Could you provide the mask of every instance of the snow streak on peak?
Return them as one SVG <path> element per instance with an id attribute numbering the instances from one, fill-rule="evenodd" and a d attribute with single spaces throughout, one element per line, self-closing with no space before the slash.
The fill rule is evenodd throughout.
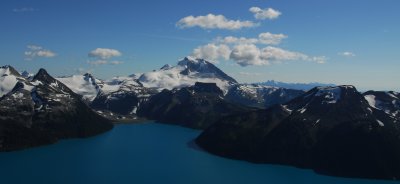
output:
<path id="1" fill-rule="evenodd" d="M 380 103 L 380 102 L 375 100 L 376 97 L 373 95 L 365 95 L 364 97 L 367 101 L 370 106 L 374 108 L 377 108 L 378 103 Z"/>

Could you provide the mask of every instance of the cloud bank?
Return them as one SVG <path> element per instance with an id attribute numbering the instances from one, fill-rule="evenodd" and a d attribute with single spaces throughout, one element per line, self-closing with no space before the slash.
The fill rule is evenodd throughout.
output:
<path id="1" fill-rule="evenodd" d="M 215 39 L 212 43 L 200 46 L 194 49 L 191 55 L 193 57 L 206 59 L 215 63 L 219 60 L 230 60 L 243 67 L 250 66 L 262 66 L 280 63 L 287 61 L 303 61 L 314 62 L 320 64 L 326 63 L 327 58 L 323 56 L 310 56 L 304 53 L 286 50 L 272 45 L 277 45 L 281 43 L 284 38 L 285 40 L 288 36 L 284 34 L 275 34 L 268 32 L 264 33 L 260 33 L 257 38 L 252 38 L 228 36 L 223 38 L 219 37 Z"/>

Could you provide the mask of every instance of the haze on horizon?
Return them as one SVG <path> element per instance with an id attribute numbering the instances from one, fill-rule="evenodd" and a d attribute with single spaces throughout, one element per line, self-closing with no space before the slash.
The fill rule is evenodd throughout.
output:
<path id="1" fill-rule="evenodd" d="M 35 72 L 40 68 L 45 68 L 54 76 L 68 75 L 87 72 L 93 73 L 96 77 L 106 79 L 115 76 L 121 76 L 151 71 L 167 64 L 175 65 L 178 60 L 186 56 L 193 56 L 207 59 L 240 82 L 260 82 L 271 80 L 290 82 L 316 82 L 355 85 L 358 89 L 391 90 L 400 91 L 399 77 L 400 37 L 400 27 L 398 23 L 400 2 L 395 0 L 370 1 L 342 0 L 330 1 L 308 0 L 295 2 L 287 0 L 252 0 L 236 2 L 225 0 L 186 1 L 182 0 L 161 1 L 149 0 L 128 1 L 122 0 L 111 1 L 99 0 L 94 1 L 62 0 L 58 1 L 44 0 L 0 1 L 0 20 L 2 27 L 0 31 L 0 50 L 0 65 L 13 65 L 16 69 Z"/>

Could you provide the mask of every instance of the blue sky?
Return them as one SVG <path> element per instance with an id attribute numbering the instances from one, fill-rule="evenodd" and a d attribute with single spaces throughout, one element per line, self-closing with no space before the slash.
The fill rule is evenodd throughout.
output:
<path id="1" fill-rule="evenodd" d="M 46 68 L 52 75 L 68 75 L 89 71 L 99 78 L 105 79 L 117 75 L 126 75 L 158 69 L 165 64 L 175 64 L 179 59 L 189 55 L 211 58 L 221 69 L 241 82 L 258 82 L 272 79 L 288 82 L 320 82 L 342 84 L 352 84 L 360 89 L 393 90 L 400 91 L 400 63 L 400 26 L 399 22 L 400 14 L 400 0 L 370 0 L 366 1 L 350 0 L 303 0 L 299 1 L 285 0 L 245 0 L 241 1 L 219 0 L 186 1 L 182 0 L 137 0 L 133 1 L 123 0 L 106 1 L 102 0 L 5 0 L 0 2 L 0 65 L 10 64 L 20 70 L 35 72 L 40 68 Z M 227 42 L 222 40 L 226 37 L 235 38 L 243 37 L 245 41 Z M 263 33 L 270 33 L 266 44 L 258 36 Z M 259 7 L 258 18 L 255 11 L 250 11 L 250 7 Z M 268 15 L 267 8 L 272 8 L 273 12 Z M 96 52 L 97 48 L 109 49 Z M 224 20 L 216 19 L 222 15 Z"/>

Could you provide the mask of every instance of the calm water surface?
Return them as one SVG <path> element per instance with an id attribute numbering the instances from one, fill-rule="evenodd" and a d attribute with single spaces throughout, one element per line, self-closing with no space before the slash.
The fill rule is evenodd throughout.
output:
<path id="1" fill-rule="evenodd" d="M 291 167 L 261 164 L 255 164 L 227 159 L 212 155 L 192 148 L 187 144 L 198 135 L 200 131 L 174 126 L 150 123 L 123 125 L 118 125 L 112 130 L 104 134 L 95 137 L 84 139 L 65 140 L 53 145 L 40 147 L 26 150 L 6 153 L 0 153 L 0 184 L 27 183 L 32 184 L 36 183 L 41 184 L 52 183 L 57 184 L 66 183 L 70 184 L 107 183 L 125 184 L 123 183 L 148 184 L 154 183 L 159 184 L 165 183 L 180 184 L 221 184 L 225 183 L 234 184 L 262 184 L 301 183 L 307 184 L 314 183 L 331 184 L 329 183 L 354 184 L 400 183 L 394 182 L 369 180 L 349 179 L 317 175 L 311 171 Z"/>

